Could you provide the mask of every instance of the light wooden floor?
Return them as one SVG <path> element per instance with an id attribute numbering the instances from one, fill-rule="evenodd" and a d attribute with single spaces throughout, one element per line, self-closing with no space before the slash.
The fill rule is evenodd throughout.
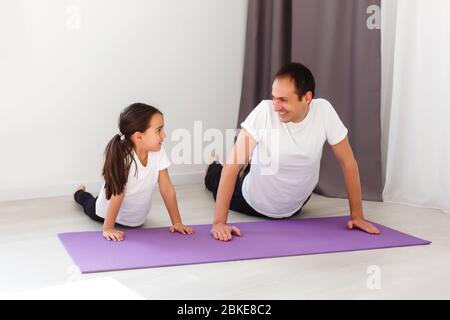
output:
<path id="1" fill-rule="evenodd" d="M 57 238 L 57 232 L 100 230 L 101 225 L 91 221 L 83 215 L 80 208 L 73 202 L 71 197 L 54 198 L 0 203 L 0 292 L 12 293 L 59 285 L 79 279 L 89 279 L 108 275 L 148 299 L 450 299 L 450 215 L 437 210 L 425 209 L 393 204 L 369 202 L 364 203 L 366 218 L 401 231 L 432 241 L 432 245 L 422 246 L 278 258 L 170 267 L 81 275 L 76 274 L 72 261 Z M 182 216 L 187 224 L 211 223 L 214 206 L 212 196 L 200 185 L 176 186 Z M 304 209 L 302 217 L 334 216 L 347 214 L 347 200 L 331 199 L 314 195 Z M 170 223 L 161 198 L 157 194 L 146 226 L 165 226 Z M 367 268 L 373 265 L 378 266 L 381 273 L 381 289 L 369 289 L 367 285 Z M 250 221 L 259 220 L 236 213 L 230 213 L 230 221 Z"/>

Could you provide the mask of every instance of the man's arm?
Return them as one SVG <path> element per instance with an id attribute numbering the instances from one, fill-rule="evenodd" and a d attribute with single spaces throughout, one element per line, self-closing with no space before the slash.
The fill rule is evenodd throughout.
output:
<path id="1" fill-rule="evenodd" d="M 334 153 L 339 163 L 342 170 L 348 196 L 350 209 L 351 219 L 348 223 L 349 228 L 357 227 L 369 233 L 377 234 L 381 232 L 376 227 L 370 223 L 364 220 L 363 214 L 361 190 L 360 180 L 358 166 L 350 145 L 347 135 L 341 142 L 331 146 Z"/>
<path id="2" fill-rule="evenodd" d="M 227 222 L 228 212 L 237 177 L 240 171 L 249 160 L 257 143 L 255 139 L 244 129 L 242 129 L 233 148 L 231 153 L 223 167 L 217 193 L 215 214 L 211 233 L 215 239 L 226 241 L 232 239 L 231 233 L 233 232 L 240 235 L 240 230 L 236 227 L 231 227 L 227 226 Z"/>

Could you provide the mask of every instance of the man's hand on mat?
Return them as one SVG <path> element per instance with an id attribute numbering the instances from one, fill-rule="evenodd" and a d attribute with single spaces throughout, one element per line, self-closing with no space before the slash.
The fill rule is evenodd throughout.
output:
<path id="1" fill-rule="evenodd" d="M 232 235 L 233 233 L 239 236 L 241 236 L 241 232 L 240 231 L 237 227 L 233 226 L 228 226 L 227 224 L 223 223 L 216 223 L 218 224 L 213 224 L 211 231 L 210 231 L 214 239 L 222 241 L 228 241 L 232 239 Z"/>
<path id="2" fill-rule="evenodd" d="M 349 229 L 353 229 L 355 227 L 364 231 L 371 234 L 380 234 L 380 232 L 374 225 L 367 221 L 362 218 L 356 218 L 349 221 L 348 221 L 347 225 Z"/>
<path id="3" fill-rule="evenodd" d="M 103 236 L 106 240 L 111 241 L 120 241 L 124 240 L 124 232 L 113 228 L 111 229 L 104 229 L 103 232 Z"/>
<path id="4" fill-rule="evenodd" d="M 174 232 L 178 232 L 184 234 L 189 234 L 189 235 L 194 233 L 194 231 L 191 227 L 183 225 L 182 223 L 176 223 L 170 227 L 170 231 L 173 233 Z"/>

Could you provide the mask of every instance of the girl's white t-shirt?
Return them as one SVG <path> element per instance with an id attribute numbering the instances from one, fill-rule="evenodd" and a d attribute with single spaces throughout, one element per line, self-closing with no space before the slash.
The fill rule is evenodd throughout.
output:
<path id="1" fill-rule="evenodd" d="M 269 217 L 278 218 L 288 217 L 299 210 L 315 188 L 319 179 L 320 161 L 325 140 L 331 145 L 337 144 L 345 138 L 348 132 L 331 103 L 324 99 L 313 99 L 310 104 L 310 109 L 304 120 L 298 123 L 282 123 L 274 109 L 272 100 L 263 100 L 240 125 L 258 142 L 252 156 L 250 171 L 244 179 L 242 187 L 242 194 L 249 205 L 257 211 Z"/>
<path id="2" fill-rule="evenodd" d="M 125 187 L 125 195 L 122 202 L 119 213 L 116 219 L 116 223 L 127 226 L 134 227 L 142 225 L 145 221 L 151 208 L 151 202 L 152 194 L 158 181 L 159 171 L 163 170 L 170 166 L 170 162 L 163 148 L 157 152 L 148 152 L 148 158 L 147 165 L 143 166 L 138 157 L 134 155 L 135 161 L 131 161 L 131 166 L 129 171 L 127 183 Z M 106 200 L 105 189 L 104 183 L 96 202 L 96 214 L 100 217 L 105 218 L 108 210 L 110 200 Z"/>

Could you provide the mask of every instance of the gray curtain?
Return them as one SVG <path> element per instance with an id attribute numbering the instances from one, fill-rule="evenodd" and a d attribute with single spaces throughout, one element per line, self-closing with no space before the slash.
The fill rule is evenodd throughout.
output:
<path id="1" fill-rule="evenodd" d="M 382 186 L 381 182 L 380 115 L 381 91 L 381 47 L 380 30 L 367 28 L 368 7 L 372 5 L 380 6 L 381 0 L 300 0 L 285 1 L 281 0 L 249 0 L 246 52 L 239 118 L 239 124 L 262 99 L 270 99 L 272 78 L 281 65 L 289 61 L 301 62 L 310 68 L 316 79 L 316 97 L 323 97 L 331 102 L 349 131 L 349 139 L 358 162 L 362 187 L 363 199 L 368 200 L 381 201 Z M 325 144 L 321 165 L 320 178 L 315 192 L 332 197 L 347 197 L 345 186 L 340 168 L 329 146 Z"/>
<path id="2" fill-rule="evenodd" d="M 291 14 L 292 4 L 291 0 L 282 1 L 249 0 L 248 9 L 245 57 L 242 90 L 238 122 L 238 127 L 256 105 L 263 99 L 271 99 L 271 94 L 272 78 L 279 68 L 290 61 L 291 57 Z"/>

